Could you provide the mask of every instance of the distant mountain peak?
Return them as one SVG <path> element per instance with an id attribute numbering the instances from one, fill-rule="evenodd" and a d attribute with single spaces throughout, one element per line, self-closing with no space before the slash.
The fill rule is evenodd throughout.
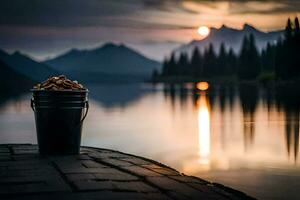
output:
<path id="1" fill-rule="evenodd" d="M 76 48 L 73 48 L 69 50 L 64 53 L 63 55 L 74 56 L 80 53 L 82 51 Z"/>
<path id="2" fill-rule="evenodd" d="M 256 28 L 249 24 L 245 23 L 243 26 L 243 30 L 248 31 L 258 31 Z"/>
<path id="3" fill-rule="evenodd" d="M 123 44 L 117 43 L 108 42 L 96 48 L 86 50 L 82 50 L 75 54 L 64 54 L 50 60 L 43 62 L 51 66 L 55 69 L 59 70 L 68 75 L 77 79 L 83 80 L 89 82 L 93 82 L 104 81 L 110 79 L 112 79 L 108 81 L 118 81 L 126 77 L 131 77 L 135 79 L 143 80 L 145 77 L 149 77 L 154 69 L 158 69 L 162 66 L 160 63 L 153 60 L 147 58 L 138 52 L 131 48 Z"/>
<path id="4" fill-rule="evenodd" d="M 14 53 L 10 54 L 5 53 L 5 52 L 0 50 L 0 61 L 4 63 L 11 68 L 11 69 L 25 77 L 34 81 L 41 81 L 48 77 L 52 75 L 58 74 L 59 73 L 55 70 L 44 64 L 38 62 L 31 58 L 25 54 L 24 54 L 19 51 L 15 51 Z"/>
<path id="5" fill-rule="evenodd" d="M 230 27 L 224 24 L 218 29 L 215 30 L 219 31 L 223 31 L 221 32 L 226 31 L 239 31 L 237 29 Z"/>
<path id="6" fill-rule="evenodd" d="M 129 49 L 127 46 L 122 43 L 118 46 L 121 48 L 124 48 Z"/>
<path id="7" fill-rule="evenodd" d="M 72 48 L 72 50 L 71 48 L 69 52 L 72 53 L 76 53 L 80 51 L 80 50 L 76 48 Z"/>
<path id="8" fill-rule="evenodd" d="M 183 45 L 174 51 L 177 57 L 182 52 L 187 53 L 191 56 L 195 48 L 197 48 L 203 52 L 211 42 L 214 45 L 215 51 L 219 51 L 220 46 L 223 42 L 227 49 L 232 48 L 236 54 L 238 53 L 245 35 L 253 34 L 255 38 L 257 47 L 260 50 L 266 46 L 267 42 L 271 42 L 277 39 L 283 35 L 283 31 L 265 32 L 255 28 L 251 24 L 244 24 L 242 29 L 238 29 L 230 27 L 223 25 L 218 28 L 211 28 L 211 33 L 205 38 L 201 40 L 193 40 L 188 43 Z"/>
<path id="9" fill-rule="evenodd" d="M 0 55 L 3 55 L 8 56 L 9 54 L 5 51 L 1 49 L 0 50 Z"/>
<path id="10" fill-rule="evenodd" d="M 17 50 L 18 51 L 15 51 L 12 55 L 11 53 L 11 57 L 19 59 L 23 59 L 24 60 L 25 59 L 35 61 L 35 60 L 23 53 Z"/>
<path id="11" fill-rule="evenodd" d="M 12 55 L 12 56 L 25 57 L 25 55 L 24 55 L 19 51 L 15 51 Z"/>
<path id="12" fill-rule="evenodd" d="M 229 29 L 229 27 L 224 24 L 219 28 L 222 29 Z"/>
<path id="13" fill-rule="evenodd" d="M 66 53 L 70 54 L 75 55 L 81 52 L 82 51 L 76 48 L 73 48 L 71 49 Z"/>
<path id="14" fill-rule="evenodd" d="M 96 49 L 95 50 L 94 48 L 95 52 L 99 52 L 108 51 L 112 53 L 122 53 L 120 52 L 124 53 L 126 52 L 127 53 L 132 53 L 140 56 L 143 55 L 139 52 L 129 47 L 122 43 L 118 44 L 117 44 L 110 42 L 108 43 L 107 43 L 100 47 Z"/>
<path id="15" fill-rule="evenodd" d="M 106 43 L 101 46 L 91 50 L 88 51 L 91 52 L 102 52 L 103 50 L 105 51 L 109 50 L 110 52 L 111 50 L 114 51 L 120 49 L 120 47 L 124 46 L 125 45 L 120 45 L 112 42 L 108 42 Z"/>
<path id="16" fill-rule="evenodd" d="M 33 62 L 37 62 L 35 59 L 17 50 L 18 51 L 16 51 L 12 54 L 11 55 L 12 58 L 20 59 L 23 60 L 27 60 Z"/>
<path id="17" fill-rule="evenodd" d="M 102 46 L 100 47 L 101 49 L 110 48 L 116 48 L 120 46 L 112 42 L 108 42 L 106 43 Z"/>

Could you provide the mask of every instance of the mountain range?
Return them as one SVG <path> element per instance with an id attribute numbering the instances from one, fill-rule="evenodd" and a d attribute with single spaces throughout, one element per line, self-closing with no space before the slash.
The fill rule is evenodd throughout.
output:
<path id="1" fill-rule="evenodd" d="M 23 91 L 27 91 L 31 88 L 34 83 L 34 81 L 29 78 L 26 77 L 22 74 L 17 71 L 16 71 L 9 66 L 7 64 L 0 60 L 0 81 L 1 85 L 0 90 L 1 94 L 0 101 L 1 104 L 1 97 L 5 97 L 9 95 L 16 94 Z"/>
<path id="2" fill-rule="evenodd" d="M 73 49 L 53 59 L 45 61 L 44 64 L 46 64 L 61 72 L 79 80 L 83 80 L 86 82 L 108 82 L 112 81 L 115 82 L 142 81 L 148 79 L 154 69 L 160 69 L 161 65 L 159 62 L 149 59 L 134 50 L 123 45 L 118 45 L 111 43 L 106 43 L 106 44 L 98 48 L 90 50 L 81 50 Z"/>
<path id="3" fill-rule="evenodd" d="M 40 63 L 32 59 L 27 56 L 20 53 L 21 52 L 16 52 L 12 54 L 9 54 L 5 52 L 0 50 L 0 61 L 8 67 L 13 71 L 18 73 L 19 76 L 22 76 L 27 79 L 32 81 L 39 82 L 44 80 L 50 76 L 59 74 L 59 72 L 52 68 L 42 63 Z"/>
<path id="4" fill-rule="evenodd" d="M 73 49 L 55 58 L 42 62 L 38 62 L 19 52 L 8 54 L 0 49 L 0 66 L 1 78 L 0 83 L 5 83 L 9 87 L 13 86 L 13 82 L 3 81 L 7 77 L 12 80 L 17 80 L 21 83 L 28 83 L 44 81 L 47 77 L 60 74 L 64 74 L 68 76 L 72 79 L 76 79 L 84 83 L 93 82 L 118 83 L 139 82 L 149 78 L 153 70 L 161 68 L 161 63 L 147 58 L 136 51 L 124 45 L 119 45 L 111 43 L 107 43 L 100 47 L 89 50 L 83 50 Z M 232 47 L 236 53 L 239 51 L 244 36 L 251 33 L 255 36 L 257 48 L 262 49 L 269 42 L 274 42 L 283 35 L 284 31 L 264 32 L 260 31 L 249 25 L 245 24 L 241 30 L 231 28 L 224 26 L 218 29 L 212 28 L 208 37 L 202 40 L 194 40 L 187 44 L 183 45 L 179 48 L 175 50 L 175 53 L 186 52 L 191 54 L 195 47 L 203 51 L 211 42 L 217 51 L 221 43 L 224 42 L 227 48 Z"/>
<path id="5" fill-rule="evenodd" d="M 243 28 L 241 30 L 228 27 L 224 25 L 219 28 L 211 28 L 210 33 L 205 39 L 201 40 L 194 40 L 188 43 L 181 46 L 177 49 L 174 50 L 175 54 L 177 55 L 182 52 L 184 52 L 191 56 L 193 50 L 197 47 L 200 51 L 204 52 L 204 49 L 208 47 L 210 43 L 214 46 L 216 52 L 218 52 L 220 47 L 221 43 L 225 44 L 226 49 L 232 48 L 236 54 L 238 53 L 241 47 L 244 36 L 248 35 L 253 34 L 255 38 L 257 48 L 260 50 L 266 46 L 268 42 L 271 43 L 275 43 L 279 38 L 283 36 L 284 31 L 282 30 L 270 32 L 265 32 L 258 30 L 252 26 L 248 24 L 244 24 Z"/>
<path id="6" fill-rule="evenodd" d="M 20 90 L 22 85 L 30 89 L 35 82 L 40 82 L 51 76 L 62 74 L 66 75 L 72 79 L 76 79 L 83 83 L 98 82 L 118 82 L 116 83 L 125 82 L 132 82 L 143 81 L 149 78 L 154 68 L 159 69 L 161 65 L 159 62 L 149 59 L 135 51 L 123 45 L 116 45 L 111 43 L 107 43 L 101 47 L 91 50 L 79 50 L 73 49 L 64 54 L 53 59 L 42 62 L 38 62 L 23 54 L 17 51 L 13 55 L 1 50 L 0 51 L 0 68 L 2 89 L 8 90 L 7 89 L 18 86 Z M 9 77 L 11 81 L 5 80 L 5 77 Z"/>

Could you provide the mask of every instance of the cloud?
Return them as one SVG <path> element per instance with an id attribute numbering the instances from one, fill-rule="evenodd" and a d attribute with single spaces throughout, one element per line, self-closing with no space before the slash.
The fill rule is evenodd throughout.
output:
<path id="1" fill-rule="evenodd" d="M 284 1 L 276 0 L 242 0 L 220 1 L 207 1 L 187 0 L 183 2 L 182 7 L 188 12 L 195 14 L 195 13 L 202 14 L 207 12 L 224 11 L 228 14 L 266 14 L 271 15 L 269 14 L 295 13 L 300 12 L 300 1 L 288 0 L 282 0 Z"/>
<path id="2" fill-rule="evenodd" d="M 76 47 L 81 48 L 93 46 L 100 44 L 106 41 L 113 41 L 133 44 L 137 46 L 142 45 L 146 53 L 148 46 L 156 46 L 160 43 L 168 44 L 170 47 L 179 43 L 187 42 L 197 37 L 196 28 L 200 25 L 205 25 L 214 27 L 218 27 L 224 24 L 238 28 L 242 26 L 245 22 L 256 25 L 258 29 L 268 30 L 281 29 L 284 25 L 288 16 L 293 17 L 300 13 L 300 1 L 294 0 L 261 0 L 257 1 L 249 0 L 229 0 L 231 1 L 217 0 L 0 0 L 0 48 L 5 48 L 10 50 L 21 49 L 39 56 L 53 55 L 69 48 Z M 152 50 L 148 52 L 154 52 L 158 49 Z"/>
<path id="3" fill-rule="evenodd" d="M 17 26 L 64 27 L 89 27 L 87 26 L 120 27 L 125 26 L 135 28 L 175 28 L 174 23 L 168 24 L 157 21 L 154 22 L 148 19 L 157 13 L 162 18 L 167 17 L 174 17 L 186 14 L 194 15 L 213 12 L 226 12 L 229 14 L 245 14 L 250 13 L 263 14 L 293 12 L 300 12 L 300 1 L 287 0 L 259 1 L 233 0 L 229 1 L 191 0 L 124 0 L 120 1 L 116 0 L 45 0 L 1 0 L 0 7 L 0 26 Z M 188 22 L 185 25 L 179 24 L 176 28 L 190 26 Z M 221 6 L 228 5 L 225 8 Z"/>
<path id="4" fill-rule="evenodd" d="M 271 13 L 294 12 L 300 12 L 300 1 L 296 0 L 143 0 L 144 4 L 147 7 L 163 11 L 171 11 L 175 8 L 182 11 L 187 13 L 194 14 L 200 13 L 208 9 L 214 10 L 219 9 L 220 4 L 228 3 L 229 12 L 248 13 Z M 184 6 L 187 3 L 192 3 L 195 5 L 199 5 L 201 9 L 191 9 Z"/>
<path id="5" fill-rule="evenodd" d="M 0 13 L 0 25 L 17 25 L 40 26 L 93 26 L 98 25 L 113 18 L 125 19 L 129 16 L 134 16 L 135 12 L 142 8 L 142 4 L 138 3 L 138 1 L 131 1 L 127 0 L 123 1 L 118 1 L 114 0 L 110 1 L 90 0 L 86 1 L 82 0 L 53 0 L 49 1 L 29 0 L 1 0 Z"/>

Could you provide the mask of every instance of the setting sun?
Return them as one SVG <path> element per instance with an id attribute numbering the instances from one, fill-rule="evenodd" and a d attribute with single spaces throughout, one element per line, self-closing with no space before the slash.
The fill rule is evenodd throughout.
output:
<path id="1" fill-rule="evenodd" d="M 209 35 L 210 31 L 210 29 L 206 26 L 200 26 L 197 31 L 199 35 L 205 37 Z"/>
<path id="2" fill-rule="evenodd" d="M 208 89 L 209 88 L 209 84 L 206 82 L 198 82 L 196 85 L 197 89 L 202 90 L 200 91 L 204 91 Z"/>

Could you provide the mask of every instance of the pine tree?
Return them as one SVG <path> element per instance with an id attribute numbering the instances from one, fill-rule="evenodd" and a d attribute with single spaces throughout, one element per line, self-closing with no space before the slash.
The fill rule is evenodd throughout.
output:
<path id="1" fill-rule="evenodd" d="M 228 74 L 228 68 L 227 70 L 228 66 L 227 59 L 227 54 L 224 43 L 222 42 L 220 46 L 220 48 L 217 62 L 216 69 L 216 74 L 214 75 L 219 75 L 223 76 L 227 74 Z"/>
<path id="2" fill-rule="evenodd" d="M 210 43 L 208 48 L 206 49 L 204 53 L 204 56 L 203 61 L 204 59 L 203 66 L 203 75 L 205 78 L 209 78 L 213 77 L 216 72 L 216 58 L 217 58 L 215 53 L 213 45 Z"/>
<path id="3" fill-rule="evenodd" d="M 154 69 L 152 72 L 152 76 L 151 77 L 152 81 L 156 81 L 157 77 L 158 79 L 159 74 L 157 70 L 158 69 Z"/>
<path id="4" fill-rule="evenodd" d="M 201 73 L 203 72 L 202 65 L 202 60 L 201 55 L 197 47 L 195 47 L 195 49 L 193 51 L 190 64 L 191 75 L 195 77 L 202 77 L 203 74 Z"/>
<path id="5" fill-rule="evenodd" d="M 292 37 L 292 33 L 293 29 L 292 31 L 293 27 L 292 29 L 292 23 L 289 17 L 288 19 L 285 31 L 285 40 L 286 38 L 287 42 L 291 42 L 290 41 Z"/>
<path id="6" fill-rule="evenodd" d="M 251 80 L 257 78 L 257 77 L 261 71 L 268 72 L 275 72 L 277 78 L 285 80 L 298 78 L 300 74 L 300 27 L 298 18 L 296 17 L 293 22 L 289 19 L 287 21 L 284 38 L 279 38 L 276 44 L 272 44 L 268 43 L 266 47 L 262 51 L 260 55 L 255 44 L 255 37 L 251 34 L 244 37 L 238 57 L 231 48 L 227 53 L 224 42 L 221 44 L 218 54 L 215 53 L 213 45 L 209 44 L 202 55 L 196 47 L 193 51 L 190 62 L 186 53 L 180 53 L 178 61 L 177 60 L 174 51 L 169 59 L 165 59 L 163 63 L 162 76 L 171 76 L 184 75 L 192 77 L 211 78 L 215 76 L 223 75 L 227 76 L 236 75 L 243 80 Z M 153 76 L 155 75 L 153 71 Z"/>
<path id="7" fill-rule="evenodd" d="M 284 64 L 286 55 L 285 48 L 285 40 L 284 40 L 281 38 L 279 38 L 276 45 L 275 56 L 275 72 L 277 79 L 285 79 L 286 75 L 285 62 Z"/>
<path id="8" fill-rule="evenodd" d="M 296 17 L 294 21 L 293 40 L 292 42 L 293 46 L 291 54 L 292 52 L 293 67 L 294 75 L 299 78 L 300 74 L 300 55 L 300 32 L 299 21 L 297 17 Z"/>
<path id="9" fill-rule="evenodd" d="M 283 54 L 281 55 L 283 60 L 283 64 L 281 67 L 284 69 L 281 71 L 284 71 L 283 76 L 284 79 L 289 79 L 293 77 L 295 75 L 293 63 L 294 56 L 292 55 L 294 54 L 293 49 L 293 26 L 291 21 L 289 17 L 286 27 L 285 32 L 285 38 L 283 46 Z"/>
<path id="10" fill-rule="evenodd" d="M 178 68 L 177 75 L 188 75 L 188 57 L 186 53 L 181 53 L 177 64 Z"/>
<path id="11" fill-rule="evenodd" d="M 253 34 L 250 34 L 249 39 L 249 60 L 252 62 L 248 63 L 252 65 L 253 66 L 249 66 L 251 70 L 250 69 L 251 75 L 249 75 L 253 78 L 256 78 L 259 74 L 261 70 L 260 60 L 258 51 L 255 43 L 255 39 Z"/>
<path id="12" fill-rule="evenodd" d="M 178 70 L 177 68 L 177 64 L 175 56 L 175 55 L 174 51 L 171 55 L 171 57 L 169 61 L 169 75 L 176 75 Z"/>
<path id="13" fill-rule="evenodd" d="M 296 35 L 300 34 L 300 29 L 298 17 L 296 17 L 295 20 L 295 33 Z"/>
<path id="14" fill-rule="evenodd" d="M 164 76 L 170 75 L 169 74 L 169 60 L 166 58 L 165 57 L 163 62 L 161 75 Z"/>
<path id="15" fill-rule="evenodd" d="M 232 48 L 230 48 L 228 53 L 227 60 L 227 65 L 226 63 L 227 69 L 227 75 L 231 75 L 229 76 L 236 75 L 237 73 L 237 58 Z"/>
<path id="16" fill-rule="evenodd" d="M 255 40 L 253 34 L 250 34 L 250 37 L 246 36 L 244 37 L 240 55 L 239 60 L 239 72 L 238 74 L 240 79 L 254 79 L 259 75 L 260 71 L 260 61 L 258 51 L 255 44 Z"/>
<path id="17" fill-rule="evenodd" d="M 285 80 L 292 79 L 300 75 L 299 62 L 299 49 L 299 41 L 297 45 L 296 37 L 297 39 L 296 32 L 298 26 L 299 28 L 299 24 L 298 19 L 295 19 L 295 29 L 293 29 L 293 25 L 290 19 L 288 19 L 285 30 L 285 35 L 284 39 L 277 44 L 276 51 L 276 75 L 280 78 Z"/>
<path id="18" fill-rule="evenodd" d="M 238 77 L 241 79 L 245 79 L 243 78 L 247 77 L 247 71 L 246 69 L 248 60 L 247 56 L 248 52 L 249 41 L 247 36 L 244 36 L 241 49 L 240 52 L 238 63 Z"/>

